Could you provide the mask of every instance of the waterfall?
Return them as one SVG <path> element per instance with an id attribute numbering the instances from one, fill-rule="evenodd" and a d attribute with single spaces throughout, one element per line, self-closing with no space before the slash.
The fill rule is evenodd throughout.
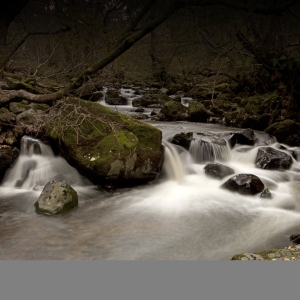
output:
<path id="1" fill-rule="evenodd" d="M 55 156 L 50 146 L 46 145 L 39 140 L 25 135 L 21 140 L 21 145 L 20 154 L 12 168 L 7 171 L 2 185 L 3 187 L 14 188 L 20 188 L 28 190 L 41 190 L 48 181 L 53 180 L 64 181 L 71 185 L 77 185 L 81 186 L 84 182 L 84 178 L 78 173 L 76 169 L 72 167 L 62 158 L 58 156 Z"/>
<path id="2" fill-rule="evenodd" d="M 231 152 L 230 148 L 228 144 L 224 139 L 222 144 L 207 140 L 203 138 L 199 139 L 195 139 L 191 141 L 191 143 L 189 151 L 196 163 L 201 163 L 212 162 L 216 161 L 223 162 L 229 161 Z"/>
<path id="3" fill-rule="evenodd" d="M 164 164 L 163 168 L 167 175 L 169 179 L 178 181 L 179 183 L 183 182 L 185 177 L 185 173 L 183 165 L 183 160 L 188 158 L 187 157 L 187 151 L 186 151 L 181 147 L 176 146 L 168 142 L 164 141 L 163 144 L 165 148 L 164 163 Z M 179 154 L 179 151 L 181 151 L 181 154 Z"/>

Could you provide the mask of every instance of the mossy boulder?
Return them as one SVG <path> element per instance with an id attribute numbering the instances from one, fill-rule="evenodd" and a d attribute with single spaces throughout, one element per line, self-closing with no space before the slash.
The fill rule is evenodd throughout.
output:
<path id="1" fill-rule="evenodd" d="M 194 101 L 190 101 L 188 108 L 188 120 L 192 122 L 199 122 L 206 123 L 210 115 L 202 103 L 198 102 L 193 100 Z"/>
<path id="2" fill-rule="evenodd" d="M 61 155 L 72 165 L 95 184 L 100 185 L 124 186 L 133 185 L 144 183 L 155 178 L 160 172 L 163 158 L 162 135 L 160 130 L 148 124 L 142 122 L 131 117 L 111 110 L 99 104 L 76 98 L 69 98 L 61 103 L 60 113 L 46 125 L 46 134 L 49 138 L 52 145 L 56 147 Z"/>
<path id="3" fill-rule="evenodd" d="M 78 197 L 77 193 L 71 186 L 66 183 L 53 180 L 47 183 L 44 188 L 38 200 L 35 204 L 36 210 L 39 213 L 51 215 L 56 214 L 65 213 L 74 208 L 78 206 Z"/>
<path id="4" fill-rule="evenodd" d="M 291 146 L 299 146 L 300 144 L 300 123 L 298 123 L 292 120 L 288 119 L 281 122 L 278 122 L 271 125 L 265 129 L 265 133 L 266 132 L 271 135 L 275 136 L 278 141 L 278 142 L 290 145 Z"/>
<path id="5" fill-rule="evenodd" d="M 160 112 L 164 117 L 165 120 L 172 121 L 179 121 L 186 120 L 187 118 L 187 107 L 176 101 L 171 100 L 171 101 L 166 102 Z"/>

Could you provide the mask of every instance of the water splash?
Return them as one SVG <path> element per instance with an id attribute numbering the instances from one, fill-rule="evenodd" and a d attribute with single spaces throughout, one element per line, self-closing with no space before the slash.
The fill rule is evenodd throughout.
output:
<path id="1" fill-rule="evenodd" d="M 50 146 L 46 145 L 39 140 L 25 135 L 21 140 L 21 145 L 20 154 L 12 168 L 7 171 L 2 185 L 3 187 L 12 188 L 19 188 L 27 190 L 41 190 L 47 182 L 54 179 L 65 182 L 71 185 L 80 186 L 87 182 L 78 172 L 76 169 L 71 166 L 62 158 L 58 156 L 55 156 Z"/>

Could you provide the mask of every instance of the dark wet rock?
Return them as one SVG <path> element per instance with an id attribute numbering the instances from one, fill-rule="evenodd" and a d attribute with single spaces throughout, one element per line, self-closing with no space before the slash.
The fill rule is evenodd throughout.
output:
<path id="1" fill-rule="evenodd" d="M 187 109 L 185 106 L 178 102 L 172 100 L 167 102 L 166 102 L 160 112 L 163 116 L 164 114 L 165 119 L 169 121 L 179 121 L 186 120 L 187 118 Z"/>
<path id="2" fill-rule="evenodd" d="M 170 101 L 171 98 L 164 94 L 148 94 L 136 99 L 133 99 L 132 102 L 132 106 L 135 107 L 160 108 L 164 106 L 167 101 Z"/>
<path id="3" fill-rule="evenodd" d="M 223 135 L 222 133 L 222 136 L 227 142 L 231 149 L 236 145 L 237 139 L 236 135 L 234 134 L 225 134 Z"/>
<path id="4" fill-rule="evenodd" d="M 272 197 L 272 195 L 268 188 L 267 188 L 265 189 L 264 189 L 262 193 L 260 195 L 261 198 L 271 199 Z"/>
<path id="5" fill-rule="evenodd" d="M 244 195 L 254 195 L 260 193 L 264 190 L 264 185 L 260 178 L 255 175 L 251 174 L 239 174 L 232 177 L 227 181 L 223 184 L 222 183 L 221 187 L 229 190 L 235 192 L 237 192 Z"/>
<path id="6" fill-rule="evenodd" d="M 38 200 L 35 204 L 36 209 L 38 213 L 47 214 L 55 214 L 64 213 L 78 206 L 78 196 L 76 191 L 69 185 L 67 183 L 55 181 L 54 180 L 47 183 L 44 188 Z"/>
<path id="7" fill-rule="evenodd" d="M 188 120 L 192 122 L 199 122 L 206 123 L 210 115 L 202 103 L 193 100 L 189 102 L 188 111 Z"/>
<path id="8" fill-rule="evenodd" d="M 7 145 L 0 145 L 0 181 L 2 180 L 4 176 L 6 171 L 12 166 L 15 160 L 19 155 L 19 151 L 16 147 L 12 147 Z"/>
<path id="9" fill-rule="evenodd" d="M 132 111 L 137 112 L 143 112 L 146 110 L 142 107 L 140 107 L 134 110 Z"/>
<path id="10" fill-rule="evenodd" d="M 89 101 L 96 102 L 100 101 L 104 96 L 103 92 L 101 91 L 94 91 L 94 92 L 86 94 L 81 96 L 81 98 Z"/>
<path id="11" fill-rule="evenodd" d="M 210 177 L 218 179 L 222 179 L 227 176 L 234 174 L 234 170 L 231 168 L 222 164 L 218 163 L 209 163 L 204 167 L 205 173 L 208 177 Z"/>
<path id="12" fill-rule="evenodd" d="M 288 154 L 279 150 L 275 149 L 271 147 L 262 147 L 258 149 L 258 150 L 255 162 L 255 166 L 258 168 L 270 170 L 276 170 L 289 169 L 291 166 L 293 162 L 292 157 Z"/>
<path id="13" fill-rule="evenodd" d="M 254 145 L 255 143 L 255 135 L 253 130 L 248 128 L 235 133 L 234 134 L 236 138 L 236 142 L 239 144 L 246 145 Z"/>
<path id="14" fill-rule="evenodd" d="M 291 241 L 295 244 L 300 244 L 300 233 L 293 235 L 290 236 L 290 241 Z"/>
<path id="15" fill-rule="evenodd" d="M 127 105 L 127 99 L 121 96 L 116 97 L 118 98 L 105 98 L 105 102 L 110 105 Z"/>
<path id="16" fill-rule="evenodd" d="M 185 133 L 181 132 L 183 133 L 177 134 L 172 138 L 171 143 L 181 146 L 187 150 L 189 150 L 190 144 L 193 138 L 193 133 L 191 132 Z"/>

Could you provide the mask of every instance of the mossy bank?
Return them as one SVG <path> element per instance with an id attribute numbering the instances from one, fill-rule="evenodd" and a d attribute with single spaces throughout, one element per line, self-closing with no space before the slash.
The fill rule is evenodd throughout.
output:
<path id="1" fill-rule="evenodd" d="M 50 140 L 51 146 L 55 147 L 62 156 L 72 165 L 95 184 L 99 185 L 124 186 L 134 185 L 146 182 L 153 179 L 160 173 L 163 159 L 162 134 L 160 130 L 148 124 L 141 122 L 130 117 L 111 110 L 99 104 L 75 98 L 67 98 L 57 106 L 53 108 L 46 121 L 46 134 Z"/>

